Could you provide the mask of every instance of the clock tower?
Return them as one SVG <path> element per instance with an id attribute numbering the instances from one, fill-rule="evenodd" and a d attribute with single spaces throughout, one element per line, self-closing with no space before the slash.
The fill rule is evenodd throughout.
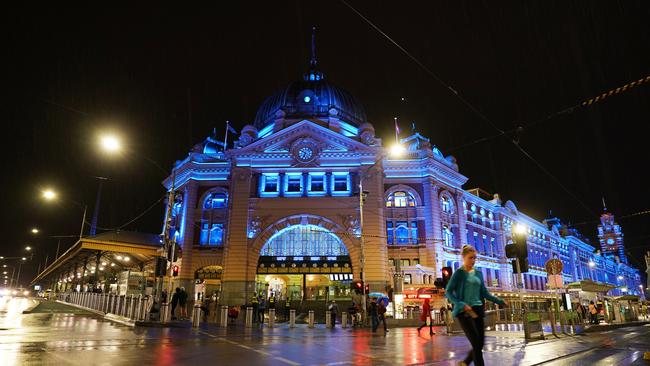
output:
<path id="1" fill-rule="evenodd" d="M 600 223 L 598 226 L 598 235 L 602 253 L 608 255 L 613 255 L 618 257 L 621 263 L 629 264 L 625 253 L 623 235 L 621 228 L 615 221 L 614 215 L 607 211 L 604 199 L 603 200 L 603 213 L 600 218 Z"/>

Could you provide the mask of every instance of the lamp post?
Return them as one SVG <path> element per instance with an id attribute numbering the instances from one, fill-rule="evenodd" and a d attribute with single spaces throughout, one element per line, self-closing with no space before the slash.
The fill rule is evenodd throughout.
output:
<path id="1" fill-rule="evenodd" d="M 361 280 L 363 284 L 362 291 L 362 312 L 364 319 L 367 315 L 366 308 L 367 299 L 365 275 L 365 250 L 364 227 L 364 203 L 367 193 L 363 188 L 363 182 L 365 178 L 369 176 L 369 171 L 372 169 L 387 156 L 384 152 L 381 152 L 379 158 L 371 165 L 366 169 L 365 173 L 360 174 L 359 185 L 359 207 L 360 229 L 360 268 Z M 390 155 L 394 157 L 400 156 L 405 151 L 404 147 L 399 144 L 395 144 L 391 149 Z"/>
<path id="2" fill-rule="evenodd" d="M 521 273 L 521 268 L 519 256 L 515 257 L 515 264 L 517 269 L 518 275 L 516 278 L 518 279 L 518 285 L 517 285 L 521 306 L 522 310 L 526 309 L 525 308 L 524 303 L 523 289 L 524 285 L 524 279 L 522 271 Z M 527 242 L 527 234 L 526 236 L 528 230 L 526 226 L 520 223 L 514 226 L 514 234 L 517 234 L 524 238 Z"/>

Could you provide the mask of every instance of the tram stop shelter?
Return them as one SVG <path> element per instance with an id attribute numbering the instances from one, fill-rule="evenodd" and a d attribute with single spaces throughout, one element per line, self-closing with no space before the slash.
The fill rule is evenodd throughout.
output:
<path id="1" fill-rule="evenodd" d="M 77 291 L 110 292 L 122 295 L 131 294 L 150 294 L 153 288 L 155 277 L 155 259 L 162 254 L 162 235 L 118 230 L 102 233 L 95 236 L 83 237 L 36 276 L 30 285 L 40 285 L 44 289 L 49 289 L 56 292 Z"/>

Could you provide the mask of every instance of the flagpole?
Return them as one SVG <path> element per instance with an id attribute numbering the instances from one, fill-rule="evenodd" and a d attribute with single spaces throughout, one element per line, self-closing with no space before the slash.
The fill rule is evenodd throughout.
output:
<path id="1" fill-rule="evenodd" d="M 399 144 L 399 128 L 397 122 L 397 117 L 394 117 L 395 125 L 395 134 L 396 144 Z"/>
<path id="2" fill-rule="evenodd" d="M 224 141 L 224 152 L 227 148 L 227 142 L 229 130 L 229 121 L 226 121 L 226 129 Z"/>

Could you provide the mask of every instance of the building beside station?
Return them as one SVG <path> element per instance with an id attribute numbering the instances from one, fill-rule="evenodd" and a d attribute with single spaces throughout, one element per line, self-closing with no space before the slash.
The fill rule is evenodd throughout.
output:
<path id="1" fill-rule="evenodd" d="M 206 293 L 218 292 L 221 302 L 232 305 L 243 304 L 255 294 L 274 295 L 280 299 L 305 300 L 345 299 L 351 297 L 350 282 L 363 278 L 373 292 L 392 293 L 403 284 L 404 290 L 431 287 L 445 265 L 457 269 L 461 265 L 460 250 L 463 244 L 471 244 L 479 251 L 478 265 L 490 289 L 505 296 L 516 292 L 511 261 L 505 258 L 504 247 L 511 239 L 512 226 L 519 222 L 528 228 L 529 269 L 524 275 L 523 291 L 532 296 L 549 294 L 544 266 L 547 260 L 558 257 L 563 263 L 562 280 L 576 296 L 588 299 L 598 296 L 641 295 L 639 271 L 628 264 L 623 245 L 623 232 L 605 208 L 598 229 L 600 248 L 596 248 L 581 234 L 553 217 L 539 221 L 520 211 L 512 201 L 502 201 L 498 195 L 464 187 L 467 180 L 454 157 L 445 155 L 425 136 L 414 130 L 399 142 L 405 150 L 398 156 L 392 154 L 392 148 L 378 137 L 361 104 L 354 96 L 331 83 L 312 57 L 309 70 L 302 78 L 265 99 L 252 123 L 244 126 L 233 147 L 226 149 L 213 135 L 194 146 L 186 157 L 174 165 L 174 174 L 164 181 L 165 188 L 176 190 L 172 214 L 172 236 L 182 248 L 178 284 Z"/>

